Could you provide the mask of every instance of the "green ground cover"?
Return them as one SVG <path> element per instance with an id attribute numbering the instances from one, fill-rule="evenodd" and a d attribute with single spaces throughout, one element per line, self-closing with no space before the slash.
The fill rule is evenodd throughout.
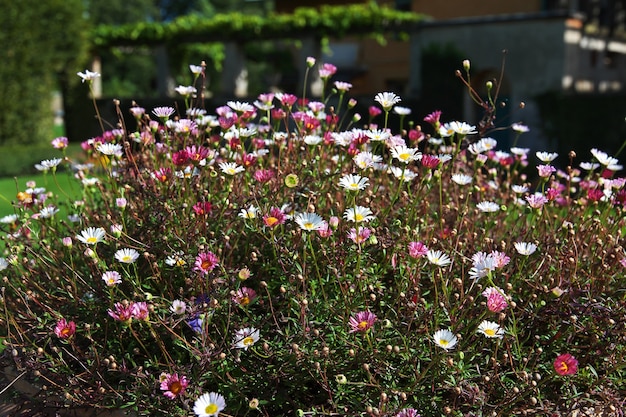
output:
<path id="1" fill-rule="evenodd" d="M 37 187 L 43 187 L 54 195 L 62 195 L 66 194 L 73 198 L 80 198 L 81 194 L 80 184 L 73 178 L 71 172 L 58 172 L 56 175 L 56 182 L 52 174 L 28 174 L 21 176 L 0 178 L 0 217 L 15 213 L 13 204 L 16 200 L 17 193 L 26 189 L 28 181 L 34 181 Z"/>

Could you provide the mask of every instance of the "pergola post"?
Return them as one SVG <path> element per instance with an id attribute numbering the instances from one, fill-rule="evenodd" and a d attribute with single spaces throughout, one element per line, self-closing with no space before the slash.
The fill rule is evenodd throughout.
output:
<path id="1" fill-rule="evenodd" d="M 246 97 L 248 93 L 248 76 L 246 66 L 246 58 L 241 45 L 236 42 L 227 42 L 225 45 L 225 57 L 221 73 L 220 90 L 220 94 L 227 97 Z"/>
<path id="2" fill-rule="evenodd" d="M 307 36 L 301 40 L 301 46 L 297 65 L 298 71 L 298 86 L 305 86 L 305 76 L 307 69 L 307 58 L 311 57 L 316 59 L 316 64 L 313 68 L 309 69 L 308 76 L 306 82 L 306 95 L 311 96 L 318 97 L 322 95 L 323 84 L 319 76 L 318 66 L 322 55 L 320 42 L 318 38 L 314 36 Z"/>

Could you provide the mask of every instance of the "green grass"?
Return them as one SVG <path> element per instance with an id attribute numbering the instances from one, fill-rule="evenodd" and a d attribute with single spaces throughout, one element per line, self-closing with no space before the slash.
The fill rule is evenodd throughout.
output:
<path id="1" fill-rule="evenodd" d="M 66 195 L 73 199 L 80 198 L 81 194 L 80 184 L 73 178 L 71 173 L 62 171 L 56 174 L 56 182 L 52 174 L 33 174 L 14 177 L 8 177 L 0 178 L 0 217 L 15 213 L 16 208 L 12 205 L 16 200 L 17 193 L 26 189 L 26 183 L 29 181 L 35 181 L 37 187 L 43 187 L 57 197 L 61 199 L 66 198 Z"/>

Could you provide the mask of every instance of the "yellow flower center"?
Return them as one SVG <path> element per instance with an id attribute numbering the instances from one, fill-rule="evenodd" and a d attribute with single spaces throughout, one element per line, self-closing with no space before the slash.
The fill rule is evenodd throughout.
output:
<path id="1" fill-rule="evenodd" d="M 201 263 L 201 267 L 203 270 L 207 270 L 213 265 L 209 261 L 206 260 Z"/>
<path id="2" fill-rule="evenodd" d="M 364 320 L 360 322 L 359 321 L 358 328 L 361 329 L 362 329 L 362 330 L 367 328 L 368 326 L 368 322 Z"/>
<path id="3" fill-rule="evenodd" d="M 399 159 L 403 161 L 405 161 L 409 159 L 410 158 L 410 154 L 408 153 L 401 153 L 403 154 L 399 154 Z"/>
<path id="4" fill-rule="evenodd" d="M 304 228 L 308 230 L 312 229 L 314 225 L 312 224 L 314 223 L 308 222 L 304 224 Z"/>
<path id="5" fill-rule="evenodd" d="M 218 409 L 217 405 L 212 403 L 206 406 L 205 411 L 206 414 L 211 415 L 216 414 Z"/>
<path id="6" fill-rule="evenodd" d="M 493 336 L 497 333 L 496 332 L 494 329 L 491 328 L 487 328 L 489 329 L 485 329 L 484 332 L 487 336 Z"/>
<path id="7" fill-rule="evenodd" d="M 181 392 L 182 388 L 182 384 L 180 382 L 176 381 L 175 381 L 171 383 L 169 387 L 169 390 L 172 394 L 177 395 Z"/>
<path id="8" fill-rule="evenodd" d="M 444 347 L 448 345 L 449 343 L 450 342 L 444 339 L 440 339 L 439 342 L 440 345 Z"/>
<path id="9" fill-rule="evenodd" d="M 95 243 L 97 242 L 97 238 L 92 236 L 93 237 L 89 237 L 86 239 L 87 243 Z"/>
<path id="10" fill-rule="evenodd" d="M 245 338 L 244 338 L 242 342 L 244 346 L 248 347 L 254 344 L 254 340 L 253 337 L 249 336 Z"/>
<path id="11" fill-rule="evenodd" d="M 361 222 L 364 218 L 364 216 L 362 214 L 358 213 L 356 213 L 354 217 L 356 222 Z"/>
<path id="12" fill-rule="evenodd" d="M 70 334 L 71 332 L 70 328 L 66 328 L 68 327 L 61 329 L 61 334 L 64 336 L 66 336 Z"/>
<path id="13" fill-rule="evenodd" d="M 358 184 L 354 182 L 350 184 L 350 187 L 354 189 L 358 188 Z"/>
<path id="14" fill-rule="evenodd" d="M 278 219 L 274 217 L 268 217 L 265 219 L 265 223 L 269 226 L 271 227 L 274 226 L 277 222 L 278 224 Z"/>
<path id="15" fill-rule="evenodd" d="M 250 298 L 247 296 L 243 296 L 241 299 L 240 304 L 244 306 L 248 305 L 250 302 Z"/>

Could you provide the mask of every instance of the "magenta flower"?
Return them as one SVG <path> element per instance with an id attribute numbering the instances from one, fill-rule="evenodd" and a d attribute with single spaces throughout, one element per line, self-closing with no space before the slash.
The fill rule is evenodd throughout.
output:
<path id="1" fill-rule="evenodd" d="M 369 311 L 363 311 L 357 313 L 349 319 L 349 324 L 351 328 L 350 333 L 355 332 L 365 332 L 369 330 L 374 324 L 377 319 L 376 315 Z"/>
<path id="2" fill-rule="evenodd" d="M 409 255 L 413 258 L 419 258 L 425 256 L 428 251 L 428 248 L 421 241 L 415 242 L 413 241 L 408 244 Z"/>
<path id="3" fill-rule="evenodd" d="M 440 162 L 440 159 L 435 156 L 426 154 L 422 156 L 421 161 L 422 166 L 428 169 L 434 169 L 438 167 Z"/>
<path id="4" fill-rule="evenodd" d="M 437 125 L 440 123 L 440 119 L 442 112 L 438 110 L 437 110 L 424 117 L 424 121 L 431 124 L 432 125 Z"/>
<path id="5" fill-rule="evenodd" d="M 212 210 L 212 204 L 209 202 L 198 202 L 192 207 L 195 214 L 199 216 L 202 216 L 210 214 Z"/>
<path id="6" fill-rule="evenodd" d="M 242 306 L 246 306 L 250 304 L 255 299 L 257 295 L 255 291 L 251 288 L 247 287 L 242 287 L 236 291 L 232 297 L 232 301 Z"/>
<path id="7" fill-rule="evenodd" d="M 284 223 L 286 219 L 286 215 L 280 209 L 276 207 L 271 207 L 269 214 L 263 216 L 263 221 L 265 225 L 272 228 Z"/>
<path id="8" fill-rule="evenodd" d="M 188 385 L 188 379 L 184 376 L 180 376 L 176 373 L 172 374 L 167 374 L 167 373 L 162 376 L 162 380 L 160 386 L 160 390 L 165 391 L 163 395 L 170 399 L 173 399 L 180 395 L 184 393 Z"/>
<path id="9" fill-rule="evenodd" d="M 575 357 L 568 353 L 558 355 L 554 362 L 554 368 L 557 374 L 563 376 L 572 375 L 576 373 L 578 368 L 578 362 Z"/>
<path id="10" fill-rule="evenodd" d="M 54 332 L 56 336 L 62 339 L 67 339 L 71 337 L 71 336 L 75 334 L 76 328 L 75 322 L 71 321 L 68 322 L 66 319 L 62 318 L 57 323 L 54 329 Z"/>
<path id="11" fill-rule="evenodd" d="M 108 310 L 108 314 L 117 321 L 120 321 L 126 323 L 130 323 L 133 317 L 133 309 L 134 303 L 130 303 L 126 304 L 118 302 L 114 304 L 114 310 L 110 309 Z"/>
<path id="12" fill-rule="evenodd" d="M 194 266 L 194 271 L 197 271 L 204 275 L 212 271 L 215 267 L 219 265 L 219 260 L 216 255 L 209 251 L 208 252 L 200 253 L 196 258 Z"/>
<path id="13" fill-rule="evenodd" d="M 487 298 L 487 308 L 492 312 L 500 312 L 507 308 L 508 304 L 505 296 L 503 291 L 496 287 L 489 287 L 483 291 L 482 295 Z"/>
<path id="14" fill-rule="evenodd" d="M 368 110 L 370 118 L 373 118 L 381 114 L 382 112 L 382 111 L 379 107 L 375 106 L 370 106 Z"/>

